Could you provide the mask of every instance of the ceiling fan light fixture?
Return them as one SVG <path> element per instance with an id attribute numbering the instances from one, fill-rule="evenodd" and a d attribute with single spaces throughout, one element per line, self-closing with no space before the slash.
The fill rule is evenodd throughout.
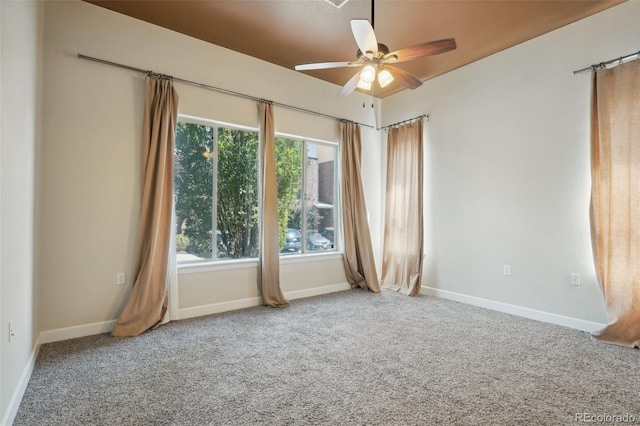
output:
<path id="1" fill-rule="evenodd" d="M 372 84 L 371 82 L 367 82 L 360 79 L 357 85 L 358 88 L 363 90 L 367 91 L 371 90 Z"/>
<path id="2" fill-rule="evenodd" d="M 374 67 L 372 65 L 368 65 L 363 68 L 363 69 L 360 74 L 360 81 L 362 81 L 368 83 L 372 83 L 374 80 L 376 75 L 376 71 Z"/>
<path id="3" fill-rule="evenodd" d="M 378 74 L 378 84 L 379 82 L 381 88 L 385 88 L 387 86 L 392 82 L 393 82 L 394 78 L 390 71 L 386 69 L 382 69 Z"/>

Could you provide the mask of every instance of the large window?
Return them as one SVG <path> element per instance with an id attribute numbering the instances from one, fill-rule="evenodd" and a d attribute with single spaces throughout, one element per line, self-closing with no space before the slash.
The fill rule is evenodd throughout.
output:
<path id="1" fill-rule="evenodd" d="M 175 148 L 175 176 L 176 246 L 178 253 L 178 261 L 257 258 L 258 248 L 258 133 L 254 130 L 228 128 L 182 121 L 177 124 Z"/>
<path id="2" fill-rule="evenodd" d="M 254 129 L 220 126 L 212 122 L 182 119 L 177 125 L 175 147 L 175 199 L 176 221 L 175 225 L 177 257 L 179 263 L 254 258 L 258 257 L 258 132 Z M 276 137 L 276 159 L 280 239 L 280 247 L 282 255 L 310 253 L 335 250 L 335 195 L 337 146 L 333 144 L 314 142 L 294 138 Z"/>

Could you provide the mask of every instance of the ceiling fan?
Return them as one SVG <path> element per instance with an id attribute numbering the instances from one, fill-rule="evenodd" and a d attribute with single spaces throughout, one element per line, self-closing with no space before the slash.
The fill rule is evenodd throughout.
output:
<path id="1" fill-rule="evenodd" d="M 386 45 L 378 43 L 373 27 L 374 17 L 374 0 L 372 0 L 372 17 L 371 22 L 365 19 L 351 19 L 351 28 L 358 48 L 355 61 L 325 62 L 296 65 L 294 69 L 300 71 L 348 67 L 363 67 L 340 89 L 338 96 L 347 96 L 357 88 L 367 91 L 371 89 L 376 77 L 381 88 L 385 87 L 395 80 L 400 84 L 413 90 L 423 84 L 418 78 L 400 68 L 390 65 L 397 63 L 411 61 L 422 57 L 434 55 L 456 49 L 455 39 L 451 38 L 422 43 L 391 52 Z"/>

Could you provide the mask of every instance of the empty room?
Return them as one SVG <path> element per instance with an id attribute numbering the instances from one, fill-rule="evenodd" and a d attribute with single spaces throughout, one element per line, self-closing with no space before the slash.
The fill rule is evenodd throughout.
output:
<path id="1" fill-rule="evenodd" d="M 0 0 L 0 425 L 350 425 L 639 423 L 640 419 L 640 163 L 640 0 L 517 1 L 263 0 L 225 1 Z"/>

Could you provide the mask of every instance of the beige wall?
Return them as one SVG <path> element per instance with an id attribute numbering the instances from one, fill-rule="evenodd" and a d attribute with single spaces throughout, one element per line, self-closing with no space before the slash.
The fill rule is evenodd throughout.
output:
<path id="1" fill-rule="evenodd" d="M 573 76 L 572 71 L 602 61 L 638 51 L 640 38 L 640 1 L 630 1 L 427 82 L 419 90 L 400 93 L 383 101 L 384 122 L 390 123 L 425 113 L 431 115 L 426 127 L 425 211 L 428 215 L 424 285 L 450 292 L 599 323 L 606 322 L 602 295 L 595 277 L 590 244 L 589 213 L 590 180 L 589 133 L 590 72 Z M 582 274 L 582 286 L 570 285 L 570 273 Z M 502 274 L 505 263 L 512 266 L 512 275 L 507 277 Z"/>
<path id="2" fill-rule="evenodd" d="M 0 424 L 7 424 L 12 421 L 22 390 L 28 380 L 36 340 L 33 275 L 34 255 L 34 182 L 36 150 L 40 134 L 40 69 L 42 4 L 34 2 L 0 2 L 0 220 L 0 301 L 1 334 L 0 347 Z M 15 334 L 9 343 L 8 322 L 13 321 Z"/>
<path id="3" fill-rule="evenodd" d="M 337 97 L 337 86 L 221 48 L 79 1 L 46 3 L 44 137 L 39 244 L 44 255 L 38 265 L 40 291 L 43 301 L 40 311 L 40 325 L 43 331 L 108 321 L 116 318 L 126 299 L 131 285 L 140 183 L 139 154 L 144 90 L 143 76 L 137 73 L 77 59 L 79 53 L 183 78 L 266 99 L 357 121 L 375 124 L 374 109 L 361 107 L 365 97 L 359 94 L 344 98 Z M 179 308 L 190 312 L 199 307 L 225 303 L 257 296 L 255 262 L 237 268 L 179 269 Z M 255 127 L 258 123 L 256 102 L 177 83 L 182 114 Z M 328 259 L 314 258 L 302 263 L 282 262 L 282 285 L 288 293 L 346 282 L 340 257 L 331 255 Z M 338 123 L 333 120 L 276 107 L 275 114 L 276 131 L 331 141 L 338 139 Z M 379 223 L 378 166 L 369 170 L 368 193 L 373 224 Z M 364 131 L 366 159 L 377 165 L 378 131 Z M 115 285 L 115 274 L 121 271 L 127 272 L 127 285 Z"/>

